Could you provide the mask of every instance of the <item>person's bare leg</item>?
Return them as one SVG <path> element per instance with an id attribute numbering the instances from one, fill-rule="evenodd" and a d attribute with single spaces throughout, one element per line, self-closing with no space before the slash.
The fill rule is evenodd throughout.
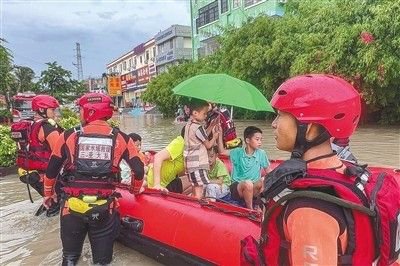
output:
<path id="1" fill-rule="evenodd" d="M 203 186 L 193 186 L 192 189 L 192 194 L 193 194 L 192 196 L 198 199 L 201 199 L 203 195 Z"/>
<path id="2" fill-rule="evenodd" d="M 262 192 L 263 188 L 263 182 L 262 180 L 258 180 L 260 181 L 255 182 L 253 188 L 253 196 L 255 197 L 257 196 Z"/>
<path id="3" fill-rule="evenodd" d="M 253 205 L 252 207 L 253 201 L 253 183 L 250 181 L 243 181 L 238 183 L 237 189 L 240 197 L 243 198 L 246 204 L 246 207 L 250 209 L 253 209 Z"/>

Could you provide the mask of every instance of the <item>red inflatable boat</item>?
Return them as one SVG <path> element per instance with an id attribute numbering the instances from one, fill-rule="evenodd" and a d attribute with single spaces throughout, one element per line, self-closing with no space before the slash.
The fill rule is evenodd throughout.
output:
<path id="1" fill-rule="evenodd" d="M 261 213 L 229 204 L 204 200 L 197 200 L 188 196 L 171 193 L 166 194 L 153 190 L 147 190 L 142 194 L 136 197 L 129 192 L 125 186 L 117 189 L 122 195 L 119 201 L 122 224 L 122 229 L 119 241 L 165 264 L 172 265 L 239 265 L 240 259 L 240 241 L 247 236 L 251 235 L 258 239 L 260 232 Z M 370 167 L 370 172 L 386 172 L 396 176 L 400 182 L 400 171 L 392 168 Z M 273 164 L 277 165 L 280 162 L 274 161 Z"/>

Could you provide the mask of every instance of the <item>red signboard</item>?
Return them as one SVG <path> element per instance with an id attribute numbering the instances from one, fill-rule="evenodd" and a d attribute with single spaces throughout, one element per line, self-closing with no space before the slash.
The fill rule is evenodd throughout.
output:
<path id="1" fill-rule="evenodd" d="M 132 72 L 125 74 L 121 76 L 121 83 L 122 91 L 124 91 L 131 88 L 136 85 L 137 85 L 137 71 L 132 71 Z"/>
<path id="2" fill-rule="evenodd" d="M 137 70 L 138 84 L 147 84 L 149 81 L 149 70 L 148 65 Z"/>

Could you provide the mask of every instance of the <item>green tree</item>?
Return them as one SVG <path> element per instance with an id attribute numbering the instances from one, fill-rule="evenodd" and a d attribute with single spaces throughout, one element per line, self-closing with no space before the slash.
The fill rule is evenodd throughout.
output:
<path id="1" fill-rule="evenodd" d="M 296 47 L 292 46 L 289 52 L 295 55 L 290 66 L 290 76 L 298 74 L 319 72 L 339 75 L 352 82 L 360 92 L 367 107 L 365 119 L 387 123 L 393 123 L 400 121 L 400 105 L 398 99 L 400 95 L 400 39 L 397 33 L 400 29 L 400 2 L 384 0 L 377 1 L 349 0 L 314 1 L 310 0 L 298 0 L 290 2 L 288 15 L 282 19 L 278 40 L 292 39 L 297 42 Z M 279 53 L 284 54 L 288 52 L 287 47 L 280 46 Z"/>
<path id="2" fill-rule="evenodd" d="M 149 89 L 145 94 L 146 100 L 157 104 L 162 112 L 171 114 L 179 99 L 172 95 L 171 89 L 182 80 L 201 73 L 223 72 L 252 83 L 269 99 L 280 84 L 289 77 L 308 73 L 324 73 L 338 75 L 353 83 L 362 96 L 365 107 L 363 111 L 364 120 L 391 124 L 400 122 L 400 40 L 400 1 L 380 0 L 375 1 L 369 0 L 292 0 L 287 4 L 285 14 L 281 19 L 262 16 L 250 20 L 239 28 L 227 27 L 219 38 L 220 49 L 213 55 L 193 63 L 188 63 L 170 69 L 168 73 L 163 74 L 151 81 Z M 264 115 L 241 110 L 235 112 L 235 117 L 254 117 Z"/>
<path id="3" fill-rule="evenodd" d="M 72 73 L 58 65 L 56 61 L 51 63 L 45 63 L 49 68 L 41 72 L 41 76 L 39 81 L 41 93 L 46 93 L 53 96 L 63 103 L 68 102 L 74 99 L 81 94 L 86 91 L 86 89 L 83 83 L 72 79 Z"/>
<path id="4" fill-rule="evenodd" d="M 15 78 L 16 90 L 17 88 L 18 92 L 33 91 L 35 90 L 35 84 L 33 81 L 34 77 L 35 79 L 35 74 L 33 70 L 31 68 L 24 66 L 14 66 L 14 70 L 13 73 Z"/>
<path id="5" fill-rule="evenodd" d="M 7 107 L 9 106 L 8 97 L 9 95 L 10 97 L 13 92 L 13 91 L 10 87 L 10 86 L 12 82 L 12 59 L 13 59 L 12 55 L 10 51 L 5 45 L 6 41 L 5 40 L 0 38 L 0 94 L 5 95 L 7 103 Z"/>

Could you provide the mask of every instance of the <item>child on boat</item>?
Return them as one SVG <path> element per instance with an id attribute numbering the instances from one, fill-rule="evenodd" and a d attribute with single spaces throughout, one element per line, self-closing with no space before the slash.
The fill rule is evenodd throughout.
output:
<path id="1" fill-rule="evenodd" d="M 209 181 L 210 183 L 205 186 L 205 196 L 211 200 L 215 201 L 215 199 L 220 199 L 224 197 L 229 194 L 230 190 L 229 188 L 231 183 L 231 179 L 227 169 L 225 165 L 218 157 L 218 150 L 217 146 L 213 146 L 212 148 L 208 150 L 208 155 L 210 168 L 209 173 Z"/>
<path id="2" fill-rule="evenodd" d="M 208 174 L 209 168 L 208 155 L 207 150 L 214 146 L 219 135 L 215 127 L 212 128 L 213 136 L 210 141 L 203 125 L 207 117 L 207 113 L 209 109 L 209 105 L 206 101 L 194 99 L 190 105 L 191 114 L 190 118 L 185 127 L 185 138 L 184 136 L 185 144 L 184 152 L 185 166 L 185 170 L 192 187 L 192 195 L 200 200 L 203 194 L 203 186 L 209 184 Z"/>
<path id="3" fill-rule="evenodd" d="M 127 136 L 134 142 L 134 144 L 138 151 L 138 155 L 140 159 L 141 159 L 145 166 L 144 167 L 145 172 L 146 174 L 148 170 L 147 166 L 149 162 L 147 157 L 141 150 L 141 143 L 142 139 L 141 136 L 135 133 L 131 133 Z M 127 163 L 122 159 L 119 166 L 120 170 L 121 182 L 125 184 L 130 184 L 131 182 L 131 170 Z"/>
<path id="4" fill-rule="evenodd" d="M 261 176 L 261 172 L 264 168 L 268 173 L 269 161 L 266 152 L 260 148 L 262 143 L 262 130 L 253 126 L 249 126 L 244 131 L 244 147 L 238 147 L 231 150 L 226 150 L 224 147 L 222 138 L 220 137 L 218 142 L 218 146 L 221 154 L 229 156 L 232 164 L 232 183 L 230 186 L 231 197 L 235 200 L 244 200 L 247 208 L 253 209 L 253 198 L 258 196 L 263 191 L 263 179 Z"/>
<path id="5" fill-rule="evenodd" d="M 183 155 L 184 149 L 184 139 L 185 127 L 183 127 L 180 135 L 170 142 L 167 147 L 156 153 L 154 157 L 154 161 L 152 165 L 149 165 L 149 170 L 147 174 L 147 185 L 149 188 L 178 193 L 182 193 L 184 189 L 182 181 L 179 177 L 184 175 L 184 159 Z"/>

